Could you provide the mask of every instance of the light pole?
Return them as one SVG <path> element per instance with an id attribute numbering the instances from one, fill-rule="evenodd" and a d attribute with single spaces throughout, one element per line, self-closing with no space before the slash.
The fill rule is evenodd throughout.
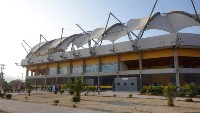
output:
<path id="1" fill-rule="evenodd" d="M 22 74 L 22 83 L 23 81 L 23 72 Z"/>
<path id="2" fill-rule="evenodd" d="M 21 64 L 19 63 L 15 63 L 16 66 L 21 66 Z M 22 83 L 23 81 L 23 73 L 21 73 L 22 75 Z"/>

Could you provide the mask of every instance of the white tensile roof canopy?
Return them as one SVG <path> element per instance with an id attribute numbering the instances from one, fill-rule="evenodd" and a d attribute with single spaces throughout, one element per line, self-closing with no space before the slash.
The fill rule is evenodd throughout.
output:
<path id="1" fill-rule="evenodd" d="M 149 20 L 148 17 L 137 19 L 130 19 L 127 23 L 127 24 L 118 23 L 113 25 L 106 30 L 104 29 L 106 28 L 97 28 L 90 32 L 86 34 L 85 33 L 75 34 L 68 37 L 63 38 L 50 41 L 47 43 L 43 42 L 39 44 L 32 48 L 30 52 L 27 56 L 27 57 L 32 56 L 34 52 L 41 54 L 39 55 L 44 55 L 48 50 L 49 49 L 54 48 L 58 48 L 62 50 L 66 51 L 70 44 L 73 43 L 77 48 L 81 47 L 87 43 L 91 40 L 97 39 L 98 40 L 108 40 L 112 42 L 113 43 L 118 39 L 122 37 L 135 30 L 143 30 L 143 31 L 152 29 L 156 29 L 166 31 L 173 34 L 173 33 L 177 33 L 181 30 L 188 27 L 195 26 L 200 26 L 199 20 L 198 22 L 197 19 L 196 15 L 180 11 L 175 11 L 165 14 L 155 13 Z"/>

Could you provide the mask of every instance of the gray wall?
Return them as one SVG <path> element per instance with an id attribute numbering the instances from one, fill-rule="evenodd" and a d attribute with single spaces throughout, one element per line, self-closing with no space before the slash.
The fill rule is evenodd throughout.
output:
<path id="1" fill-rule="evenodd" d="M 115 91 L 137 91 L 137 77 L 127 77 L 123 78 L 115 78 L 115 85 L 114 88 L 115 86 Z"/>

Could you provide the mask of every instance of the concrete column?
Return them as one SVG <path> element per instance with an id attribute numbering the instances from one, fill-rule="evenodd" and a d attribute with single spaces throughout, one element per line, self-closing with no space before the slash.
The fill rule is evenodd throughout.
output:
<path id="1" fill-rule="evenodd" d="M 100 77 L 99 72 L 102 72 L 102 64 L 101 57 L 99 57 L 99 62 L 98 66 L 99 66 L 98 79 L 98 94 L 100 94 Z"/>
<path id="2" fill-rule="evenodd" d="M 49 67 L 47 62 L 46 67 L 46 75 L 49 75 Z"/>
<path id="3" fill-rule="evenodd" d="M 121 55 L 117 54 L 117 78 L 119 78 L 119 71 L 121 70 L 120 67 L 121 67 L 120 64 L 120 56 Z"/>
<path id="4" fill-rule="evenodd" d="M 72 67 L 73 69 L 72 65 L 72 61 L 70 59 L 69 63 L 70 61 L 70 72 L 69 72 L 71 75 L 72 71 Z"/>
<path id="5" fill-rule="evenodd" d="M 121 55 L 117 54 L 117 59 L 118 69 L 118 73 L 121 69 L 120 68 L 120 56 Z"/>
<path id="6" fill-rule="evenodd" d="M 60 63 L 58 61 L 57 66 L 57 74 L 60 74 Z"/>
<path id="7" fill-rule="evenodd" d="M 37 65 L 36 74 L 37 77 L 39 74 L 39 65 Z"/>
<path id="8" fill-rule="evenodd" d="M 30 69 L 26 68 L 26 76 L 30 75 L 29 74 L 29 70 Z"/>
<path id="9" fill-rule="evenodd" d="M 138 54 L 139 64 L 139 68 L 140 82 L 140 89 L 144 88 L 143 87 L 142 78 L 142 53 L 139 49 Z"/>
<path id="10" fill-rule="evenodd" d="M 31 71 L 31 76 L 33 76 L 33 71 Z"/>
<path id="11" fill-rule="evenodd" d="M 86 73 L 86 68 L 85 59 L 83 59 L 83 67 L 82 78 L 82 82 L 84 82 L 84 78 L 83 74 Z"/>
<path id="12" fill-rule="evenodd" d="M 85 59 L 83 59 L 83 65 L 82 70 L 83 68 L 83 73 L 86 73 L 86 68 Z"/>
<path id="13" fill-rule="evenodd" d="M 174 56 L 174 62 L 175 76 L 176 81 L 177 91 L 181 90 L 180 89 L 180 85 L 179 72 L 178 59 L 177 52 L 177 48 L 175 47 L 173 48 Z"/>

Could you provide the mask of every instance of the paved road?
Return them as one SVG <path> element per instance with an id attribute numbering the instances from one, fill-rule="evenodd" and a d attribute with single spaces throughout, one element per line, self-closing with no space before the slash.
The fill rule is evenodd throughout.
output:
<path id="1" fill-rule="evenodd" d="M 102 113 L 104 112 L 90 110 L 86 109 L 75 108 L 63 106 L 54 106 L 41 104 L 31 103 L 17 101 L 4 99 L 0 99 L 0 110 L 1 110 L 12 113 Z"/>

